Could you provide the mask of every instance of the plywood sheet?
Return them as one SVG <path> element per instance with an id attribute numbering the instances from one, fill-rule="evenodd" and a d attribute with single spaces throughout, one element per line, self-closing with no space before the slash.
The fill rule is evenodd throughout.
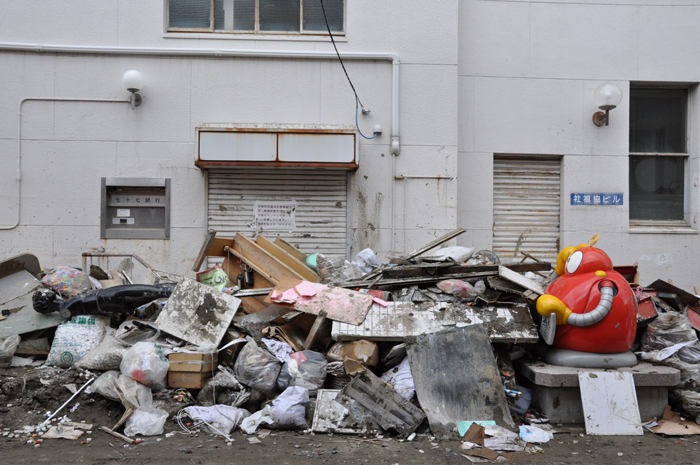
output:
<path id="1" fill-rule="evenodd" d="M 632 373 L 616 371 L 612 372 L 590 372 L 579 372 L 578 376 L 587 434 L 594 435 L 643 435 L 640 416 Z"/>
<path id="2" fill-rule="evenodd" d="M 378 341 L 403 341 L 405 337 L 435 332 L 457 326 L 465 326 L 479 324 L 485 325 L 491 342 L 516 343 L 537 343 L 539 335 L 526 304 L 502 304 L 479 307 L 444 302 L 430 303 L 400 302 L 390 302 L 386 308 L 376 304 L 372 306 L 363 323 L 358 326 L 334 321 L 332 329 L 332 337 L 336 340 L 345 340 L 366 339 Z"/>
<path id="3" fill-rule="evenodd" d="M 214 344 L 218 346 L 230 324 L 241 302 L 239 299 L 185 277 L 175 288 L 165 307 L 154 324 L 158 329 L 198 346 L 209 344 Z"/>

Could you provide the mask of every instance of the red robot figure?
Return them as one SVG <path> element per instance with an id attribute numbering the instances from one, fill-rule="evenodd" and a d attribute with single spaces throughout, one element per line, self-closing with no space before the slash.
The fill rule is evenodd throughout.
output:
<path id="1" fill-rule="evenodd" d="M 555 273 L 559 276 L 546 289 L 547 294 L 540 296 L 536 304 L 537 310 L 546 320 L 543 326 L 543 336 L 548 339 L 546 333 L 552 336 L 548 343 L 559 348 L 582 352 L 612 354 L 629 351 L 635 339 L 637 306 L 634 294 L 625 278 L 613 269 L 612 261 L 605 252 L 593 246 L 597 240 L 597 235 L 590 243 L 567 248 L 560 252 Z M 556 326 L 552 325 L 547 329 L 548 323 L 554 320 L 556 314 Z"/>

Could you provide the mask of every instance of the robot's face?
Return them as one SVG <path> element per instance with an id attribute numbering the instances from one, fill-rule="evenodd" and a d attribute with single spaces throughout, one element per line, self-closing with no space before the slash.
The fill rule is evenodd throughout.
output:
<path id="1" fill-rule="evenodd" d="M 576 275 L 584 273 L 588 273 L 598 271 L 608 271 L 612 270 L 612 262 L 605 252 L 599 249 L 588 247 L 584 247 L 570 254 L 565 266 L 565 271 L 567 275 Z"/>

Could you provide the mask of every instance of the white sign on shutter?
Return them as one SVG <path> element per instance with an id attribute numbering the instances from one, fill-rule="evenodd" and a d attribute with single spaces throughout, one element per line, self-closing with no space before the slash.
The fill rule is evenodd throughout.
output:
<path id="1" fill-rule="evenodd" d="M 280 231 L 293 231 L 296 229 L 295 220 L 295 213 L 297 206 L 297 202 L 293 200 L 291 201 L 264 201 L 256 200 L 254 204 L 254 219 L 255 225 L 265 230 Z"/>

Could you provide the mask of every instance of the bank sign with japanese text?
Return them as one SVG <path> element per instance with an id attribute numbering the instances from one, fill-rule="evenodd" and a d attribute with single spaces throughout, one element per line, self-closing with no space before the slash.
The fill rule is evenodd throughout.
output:
<path id="1" fill-rule="evenodd" d="M 623 193 L 571 193 L 571 205 L 606 205 L 623 205 Z"/>

